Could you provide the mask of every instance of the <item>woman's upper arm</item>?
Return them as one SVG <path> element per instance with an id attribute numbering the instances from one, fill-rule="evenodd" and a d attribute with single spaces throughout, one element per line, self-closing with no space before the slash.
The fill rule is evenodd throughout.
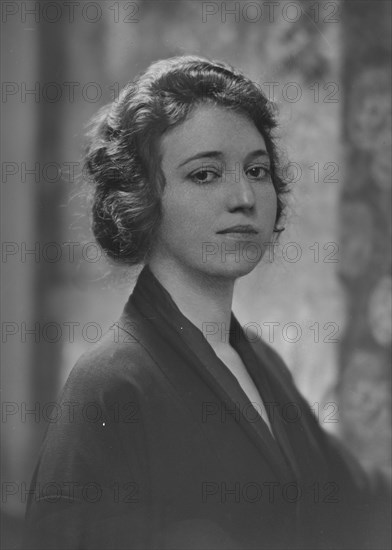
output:
<path id="1" fill-rule="evenodd" d="M 73 369 L 58 403 L 61 413 L 57 422 L 51 424 L 46 434 L 41 453 L 31 486 L 26 516 L 25 543 L 30 548 L 50 549 L 75 548 L 137 548 L 145 545 L 149 502 L 146 469 L 147 456 L 143 426 L 140 384 L 134 383 L 132 376 L 132 354 L 119 352 L 114 354 L 101 353 L 82 358 Z"/>

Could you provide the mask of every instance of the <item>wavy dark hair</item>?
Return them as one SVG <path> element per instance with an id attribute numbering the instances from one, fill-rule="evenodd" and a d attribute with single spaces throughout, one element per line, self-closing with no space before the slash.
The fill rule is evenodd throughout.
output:
<path id="1" fill-rule="evenodd" d="M 277 126 L 275 110 L 263 93 L 252 81 L 237 70 L 225 63 L 194 56 L 179 56 L 155 62 L 144 72 L 122 89 L 119 98 L 101 109 L 90 123 L 85 160 L 85 165 L 92 188 L 92 230 L 98 243 L 110 259 L 123 264 L 136 265 L 145 262 L 161 218 L 161 196 L 166 183 L 161 167 L 159 146 L 162 135 L 168 130 L 182 123 L 197 105 L 208 103 L 227 108 L 243 114 L 251 120 L 264 138 L 271 163 L 271 178 L 277 194 L 277 209 L 274 232 L 279 232 L 283 230 L 279 225 L 282 219 L 285 206 L 283 196 L 288 190 L 288 184 L 280 175 L 277 147 L 271 131 Z"/>

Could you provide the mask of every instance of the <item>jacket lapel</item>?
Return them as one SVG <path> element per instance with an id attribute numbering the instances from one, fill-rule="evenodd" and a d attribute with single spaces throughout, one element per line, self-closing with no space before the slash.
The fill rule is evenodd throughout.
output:
<path id="1" fill-rule="evenodd" d="M 264 354 L 259 354 L 255 351 L 242 330 L 234 314 L 232 317 L 232 325 L 241 333 L 241 337 L 234 344 L 238 352 L 241 356 L 259 392 L 266 407 L 268 416 L 275 435 L 275 440 L 286 460 L 287 465 L 291 467 L 297 479 L 301 478 L 300 470 L 297 466 L 297 462 L 287 435 L 284 419 L 282 416 L 282 405 L 293 403 L 293 397 L 286 393 L 283 397 L 282 393 L 283 383 L 280 385 L 279 392 L 273 390 L 271 384 L 272 380 L 267 377 L 266 373 L 274 369 L 269 360 Z"/>
<path id="2" fill-rule="evenodd" d="M 294 475 L 281 451 L 280 445 L 275 441 L 263 419 L 259 416 L 235 377 L 226 366 L 217 356 L 203 335 L 178 309 L 167 292 L 159 283 L 148 269 L 144 268 L 120 320 L 120 327 L 128 332 L 144 346 L 174 387 L 188 409 L 192 407 L 194 414 L 204 430 L 208 430 L 208 424 L 201 422 L 201 400 L 205 405 L 205 390 L 199 393 L 197 389 L 200 385 L 194 379 L 195 375 L 205 383 L 212 397 L 207 406 L 218 408 L 218 414 L 223 412 L 233 416 L 237 425 L 253 443 L 279 479 L 293 480 Z M 262 397 L 265 392 L 260 379 L 254 379 Z M 272 424 L 278 440 L 282 437 L 280 429 L 276 431 L 276 420 Z M 243 342 L 240 354 L 246 346 L 251 346 L 248 342 Z M 244 357 L 245 362 L 250 357 Z"/>
<path id="3" fill-rule="evenodd" d="M 270 360 L 266 352 L 266 347 L 261 341 L 254 345 L 242 345 L 240 340 L 239 344 L 242 349 L 238 349 L 242 356 L 253 379 L 265 403 L 273 402 L 277 405 L 272 420 L 280 447 L 294 471 L 298 480 L 315 479 L 319 477 L 321 471 L 326 471 L 328 466 L 324 456 L 320 451 L 320 443 L 317 439 L 317 433 L 322 434 L 308 404 L 298 391 L 290 377 L 282 373 L 280 362 L 285 370 L 288 369 L 277 355 L 275 361 Z M 233 323 L 239 323 L 234 317 Z"/>

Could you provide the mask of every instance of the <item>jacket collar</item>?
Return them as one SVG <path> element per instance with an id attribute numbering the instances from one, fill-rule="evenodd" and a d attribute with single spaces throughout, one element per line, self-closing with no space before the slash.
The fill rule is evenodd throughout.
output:
<path id="1" fill-rule="evenodd" d="M 227 403 L 228 410 L 235 410 L 241 418 L 239 425 L 258 448 L 280 478 L 292 479 L 300 477 L 299 470 L 284 428 L 282 420 L 278 414 L 268 415 L 276 439 L 273 438 L 264 420 L 259 416 L 235 377 L 222 361 L 218 357 L 200 330 L 183 315 L 168 292 L 146 265 L 140 274 L 133 292 L 124 310 L 124 316 L 134 318 L 135 308 L 143 320 L 132 324 L 132 334 L 149 352 L 180 394 L 182 399 L 188 400 L 189 395 L 184 395 L 184 389 L 188 383 L 186 368 L 175 369 L 174 365 L 179 362 L 163 360 L 169 356 L 162 353 L 163 347 L 182 356 L 185 364 L 190 365 L 200 378 L 212 389 L 220 403 Z M 265 404 L 278 401 L 270 386 L 271 380 L 266 375 L 265 370 L 233 312 L 231 318 L 230 342 L 244 361 Z M 262 362 L 269 361 L 264 356 Z M 250 409 L 255 412 L 249 416 Z M 189 394 L 193 391 L 189 386 Z M 149 325 L 144 327 L 143 322 Z M 291 399 L 286 397 L 286 402 Z"/>

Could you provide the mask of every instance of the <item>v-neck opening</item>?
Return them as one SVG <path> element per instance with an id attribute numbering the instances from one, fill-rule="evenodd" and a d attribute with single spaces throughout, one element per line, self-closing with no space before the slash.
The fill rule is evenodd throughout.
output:
<path id="1" fill-rule="evenodd" d="M 195 359 L 191 362 L 193 367 L 213 390 L 222 400 L 222 394 L 234 407 L 241 403 L 240 414 L 243 419 L 242 427 L 252 439 L 265 449 L 276 467 L 285 469 L 297 478 L 297 468 L 290 463 L 289 456 L 293 459 L 293 453 L 286 453 L 287 438 L 282 442 L 283 426 L 278 426 L 274 423 L 282 421 L 267 414 L 271 424 L 272 433 L 262 416 L 256 411 L 258 418 L 256 422 L 250 422 L 243 413 L 244 409 L 250 405 L 254 409 L 253 405 L 237 379 L 224 362 L 218 357 L 213 348 L 202 333 L 180 310 L 169 293 L 156 278 L 147 265 L 140 274 L 131 299 L 139 310 L 160 331 L 162 338 L 168 338 L 169 342 L 185 357 L 189 358 L 189 350 Z M 235 316 L 231 312 L 231 323 L 234 329 L 238 330 L 239 338 L 233 347 L 240 356 L 263 402 L 272 394 L 264 372 L 262 378 L 266 387 L 260 387 L 260 381 L 254 377 L 252 373 L 256 366 L 249 368 L 248 361 L 258 361 L 257 367 L 260 371 L 261 365 L 250 343 Z M 176 333 L 179 338 L 172 338 Z M 175 331 L 171 337 L 170 331 Z M 184 343 L 188 351 L 184 350 Z"/>

